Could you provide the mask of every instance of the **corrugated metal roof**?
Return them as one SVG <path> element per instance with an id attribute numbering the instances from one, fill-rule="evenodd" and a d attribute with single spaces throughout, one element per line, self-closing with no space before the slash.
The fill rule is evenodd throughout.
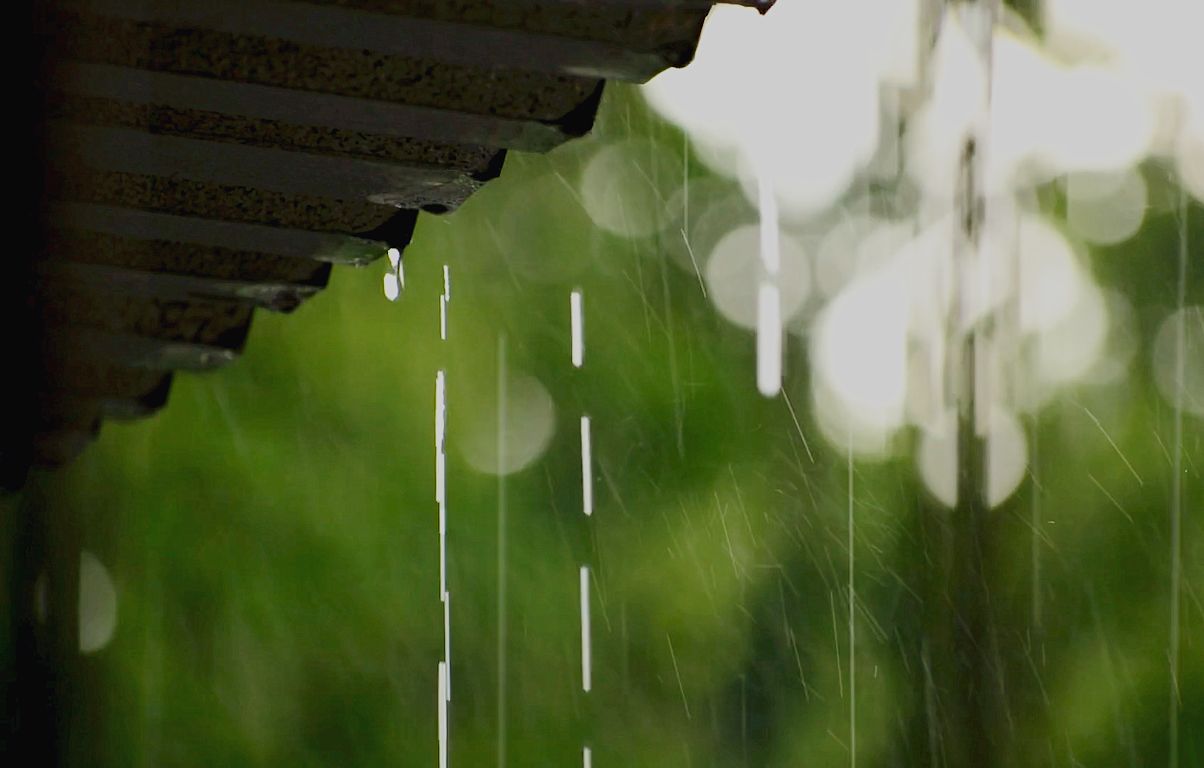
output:
<path id="1" fill-rule="evenodd" d="M 168 4 L 132 0 L 56 0 L 34 22 L 51 47 L 45 102 L 49 233 L 35 263 L 38 316 L 46 328 L 34 457 L 49 464 L 67 460 L 95 434 L 101 419 L 144 416 L 165 405 L 173 368 L 214 368 L 236 359 L 247 337 L 254 308 L 288 312 L 326 285 L 331 263 L 365 263 L 409 241 L 419 211 L 450 211 L 500 172 L 506 149 L 546 151 L 591 129 L 606 78 L 641 82 L 667 67 L 685 65 L 693 55 L 710 0 L 364 0 L 177 0 Z M 771 3 L 746 0 L 742 4 L 765 8 Z"/>

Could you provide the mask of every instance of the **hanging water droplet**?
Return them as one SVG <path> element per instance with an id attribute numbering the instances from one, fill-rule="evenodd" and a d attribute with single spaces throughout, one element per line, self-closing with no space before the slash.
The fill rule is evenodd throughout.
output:
<path id="1" fill-rule="evenodd" d="M 383 284 L 384 294 L 389 301 L 394 302 L 400 297 L 401 285 L 397 274 L 390 272 L 384 276 Z"/>
<path id="2" fill-rule="evenodd" d="M 384 292 L 387 299 L 392 302 L 397 301 L 401 293 L 405 288 L 404 264 L 400 250 L 396 248 L 390 248 L 387 252 L 392 271 L 384 276 Z"/>

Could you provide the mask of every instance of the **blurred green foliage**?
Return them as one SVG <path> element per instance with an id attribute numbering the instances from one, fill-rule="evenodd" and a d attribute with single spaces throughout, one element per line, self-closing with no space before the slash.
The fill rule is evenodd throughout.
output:
<path id="1" fill-rule="evenodd" d="M 585 160 L 616 137 L 648 137 L 681 161 L 682 136 L 647 115 L 635 90 L 611 89 L 596 134 L 543 157 L 512 155 L 502 176 L 453 215 L 423 217 L 405 259 L 408 289 L 396 305 L 380 296 L 381 268 L 336 270 L 330 290 L 289 317 L 259 312 L 245 358 L 219 374 L 178 376 L 168 409 L 145 423 L 107 424 L 99 442 L 67 470 L 35 478 L 53 505 L 71 510 L 87 547 L 109 567 L 119 593 L 119 624 L 110 646 L 80 660 L 80 701 L 71 741 L 80 766 L 411 766 L 436 764 L 436 665 L 442 654 L 432 415 L 435 370 L 446 368 L 449 382 L 449 586 L 452 596 L 451 763 L 458 766 L 498 765 L 497 480 L 464 462 L 456 442 L 493 426 L 499 335 L 504 337 L 509 368 L 536 376 L 556 403 L 556 429 L 544 458 L 505 480 L 508 503 L 506 766 L 577 765 L 586 739 L 598 766 L 829 766 L 849 763 L 850 663 L 856 666 L 857 762 L 862 766 L 931 765 L 941 760 L 929 726 L 944 713 L 927 682 L 927 634 L 950 604 L 923 529 L 946 512 L 923 491 L 906 445 L 890 460 L 853 466 L 857 646 L 847 644 L 848 462 L 814 427 L 803 343 L 791 342 L 786 390 L 795 411 L 755 393 L 752 335 L 726 324 L 703 297 L 696 275 L 668 263 L 678 232 L 633 241 L 594 228 L 575 192 Z M 1028 424 L 1036 451 L 1031 479 L 991 518 L 987 571 L 1006 706 L 989 724 L 996 745 L 979 766 L 1167 765 L 1170 457 L 1174 412 L 1153 389 L 1149 350 L 1156 325 L 1175 302 L 1177 225 L 1170 205 L 1152 209 L 1137 239 L 1090 255 L 1097 279 L 1133 302 L 1140 351 L 1119 383 L 1071 390 Z M 1204 424 L 1188 414 L 1183 431 L 1181 766 L 1204 765 L 1204 475 Z M 580 692 L 577 567 L 594 567 L 594 691 Z M 592 415 L 597 498 L 594 518 L 581 516 L 577 419 Z M 569 366 L 568 292 L 585 294 L 587 343 L 584 369 Z M 1204 303 L 1204 215 L 1195 208 L 1189 303 Z M 438 342 L 438 304 L 444 262 L 452 272 L 449 341 Z M 695 162 L 680 166 L 698 184 L 708 173 Z"/>

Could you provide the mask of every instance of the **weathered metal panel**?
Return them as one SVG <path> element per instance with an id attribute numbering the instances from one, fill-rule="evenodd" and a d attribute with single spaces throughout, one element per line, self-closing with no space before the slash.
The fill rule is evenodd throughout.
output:
<path id="1" fill-rule="evenodd" d="M 640 82 L 691 59 L 711 0 L 50 0 L 36 5 L 35 30 L 49 43 L 42 107 L 48 153 L 45 247 L 33 255 L 38 316 L 45 327 L 34 450 L 44 462 L 65 462 L 97 434 L 101 418 L 132 418 L 152 413 L 166 403 L 173 369 L 205 370 L 234 361 L 244 346 L 255 307 L 287 312 L 326 286 L 332 264 L 366 264 L 409 243 L 419 211 L 438 213 L 453 209 L 499 173 L 507 150 L 546 151 L 591 129 L 606 78 Z M 769 0 L 741 0 L 765 11 Z"/>

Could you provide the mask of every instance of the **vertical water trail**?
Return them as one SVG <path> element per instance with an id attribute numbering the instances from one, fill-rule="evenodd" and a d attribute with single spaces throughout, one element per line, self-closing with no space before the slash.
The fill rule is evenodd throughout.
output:
<path id="1" fill-rule="evenodd" d="M 1039 415 L 1034 414 L 1032 421 L 1032 435 L 1030 443 L 1030 470 L 1031 478 L 1030 521 L 1031 533 L 1030 546 L 1031 568 L 1031 620 L 1033 629 L 1040 635 L 1043 624 L 1043 604 L 1040 585 L 1041 581 L 1041 495 L 1042 491 L 1040 469 Z"/>
<path id="2" fill-rule="evenodd" d="M 675 675 L 684 710 L 687 720 L 691 720 L 692 716 L 684 689 L 684 685 L 681 676 L 670 634 L 666 633 L 666 638 Z"/>
<path id="3" fill-rule="evenodd" d="M 855 768 L 857 755 L 856 732 L 856 655 L 855 651 L 856 633 L 855 611 L 856 597 L 854 574 L 855 562 L 854 536 L 855 532 L 853 447 L 852 430 L 850 425 L 847 448 L 847 485 L 848 507 L 847 532 L 848 560 L 848 607 L 849 687 L 850 767 Z"/>
<path id="4" fill-rule="evenodd" d="M 162 763 L 162 746 L 165 675 L 163 643 L 154 641 L 164 635 L 166 621 L 165 610 L 156 610 L 151 620 L 142 622 L 142 656 L 144 660 L 141 678 L 142 714 L 142 766 L 156 766 Z M 161 576 L 161 556 L 162 548 L 157 535 L 148 535 L 144 548 L 144 577 L 147 588 L 147 606 L 164 606 L 164 580 Z"/>
<path id="5" fill-rule="evenodd" d="M 444 662 L 447 679 L 446 695 L 449 702 L 451 695 L 450 677 L 451 671 L 450 642 L 450 596 L 447 585 L 447 521 L 446 476 L 446 375 L 444 370 L 438 370 L 436 379 L 435 447 L 436 457 L 436 500 L 438 508 L 439 548 L 439 596 L 443 605 L 444 619 Z"/>
<path id="6" fill-rule="evenodd" d="M 987 177 L 992 103 L 991 92 L 994 54 L 993 38 L 1001 0 L 943 0 L 943 13 L 936 18 L 942 40 L 945 35 L 964 35 L 975 51 L 981 74 L 978 111 L 960 137 L 953 193 L 952 270 L 952 304 L 946 331 L 946 388 L 956 420 L 956 504 L 935 544 L 941 554 L 938 576 L 949 617 L 936 619 L 939 647 L 932 657 L 935 668 L 938 715 L 946 764 L 990 766 L 999 762 L 993 732 L 1005 709 L 993 623 L 989 568 L 991 546 L 987 492 L 987 422 L 992 403 L 988 365 L 993 336 L 1006 319 L 988 303 L 990 286 L 983 246 L 984 236 L 991 222 Z"/>
<path id="7" fill-rule="evenodd" d="M 442 602 L 446 593 L 446 526 L 445 481 L 446 464 L 444 451 L 446 416 L 446 378 L 444 370 L 439 370 L 436 375 L 435 402 L 435 462 L 436 466 L 435 489 L 435 498 L 438 510 L 439 554 L 439 597 Z"/>
<path id="8" fill-rule="evenodd" d="M 581 565 L 579 574 L 581 644 L 582 690 L 588 694 L 592 688 L 592 660 L 590 602 L 590 570 L 588 565 Z"/>
<path id="9" fill-rule="evenodd" d="M 571 356 L 573 368 L 581 368 L 583 364 L 584 348 L 584 333 L 583 300 L 581 291 L 577 290 L 571 292 L 570 297 Z"/>
<path id="10" fill-rule="evenodd" d="M 504 768 L 506 764 L 506 727 L 507 723 L 506 700 L 507 671 L 506 662 L 507 623 L 506 618 L 507 524 L 505 467 L 506 393 L 507 358 L 506 353 L 506 337 L 504 333 L 498 336 L 497 359 L 497 435 L 496 444 L 497 466 L 497 571 L 496 575 L 497 636 L 497 767 Z"/>
<path id="11" fill-rule="evenodd" d="M 757 341 L 757 386 L 762 395 L 770 398 L 780 392 L 782 375 L 782 343 L 780 274 L 780 240 L 778 207 L 775 193 L 768 175 L 763 171 L 758 174 L 758 201 L 760 209 L 760 256 L 761 276 L 758 289 L 756 337 Z"/>
<path id="12" fill-rule="evenodd" d="M 448 763 L 447 722 L 447 696 L 446 689 L 447 683 L 445 663 L 441 662 L 437 666 L 438 682 L 437 702 L 438 720 L 438 740 L 439 762 L 440 768 L 447 768 Z"/>
<path id="13" fill-rule="evenodd" d="M 449 266 L 445 264 L 443 267 L 443 280 L 444 290 L 440 297 L 440 334 L 441 340 L 446 341 L 447 337 L 447 314 L 451 296 L 450 285 L 450 273 Z"/>
<path id="14" fill-rule="evenodd" d="M 592 446 L 591 427 L 591 421 L 589 415 L 582 415 L 580 422 L 581 461 L 582 483 L 582 498 L 583 512 L 586 517 L 592 516 L 593 512 Z"/>
<path id="15" fill-rule="evenodd" d="M 589 564 L 582 564 L 579 569 L 580 634 L 581 642 L 581 684 L 583 692 L 587 694 L 592 690 L 592 644 L 590 582 L 591 570 Z M 587 520 L 593 515 L 593 493 L 591 419 L 587 414 L 580 417 L 580 451 L 582 486 L 582 513 Z M 572 291 L 570 297 L 571 361 L 574 368 L 581 369 L 584 358 L 584 316 L 582 291 Z M 592 763 L 592 755 L 587 739 L 583 747 L 583 764 L 589 767 Z"/>
<path id="16" fill-rule="evenodd" d="M 678 361 L 678 346 L 676 340 L 675 323 L 671 321 L 673 314 L 672 298 L 668 276 L 669 268 L 665 261 L 661 260 L 659 266 L 664 307 L 664 316 L 667 320 L 664 324 L 668 353 L 669 372 L 673 396 L 674 421 L 677 453 L 680 459 L 685 460 L 684 417 L 685 401 Z"/>
<path id="17" fill-rule="evenodd" d="M 682 136 L 682 140 L 683 144 L 682 148 L 683 168 L 682 187 L 683 201 L 683 220 L 682 233 L 684 237 L 688 238 L 686 234 L 689 230 L 690 219 L 689 218 L 689 186 L 690 164 L 690 143 L 689 134 L 683 131 Z"/>
<path id="18" fill-rule="evenodd" d="M 1186 291 L 1188 256 L 1188 225 L 1189 205 L 1187 189 L 1183 179 L 1179 179 L 1178 216 L 1178 237 L 1177 304 L 1175 338 L 1175 390 L 1172 475 L 1170 509 L 1171 549 L 1170 618 L 1168 654 L 1170 681 L 1168 724 L 1169 768 L 1179 768 L 1179 717 L 1182 706 L 1179 687 L 1180 663 L 1180 614 L 1182 567 L 1181 523 L 1182 511 L 1182 484 L 1183 420 L 1186 361 Z"/>
<path id="19" fill-rule="evenodd" d="M 451 700 L 451 624 L 450 595 L 447 583 L 447 521 L 446 454 L 447 400 L 446 369 L 438 369 L 436 376 L 435 401 L 435 495 L 438 511 L 439 557 L 439 594 L 443 612 L 443 659 L 438 665 L 438 726 L 439 768 L 447 768 L 449 749 L 448 724 L 448 705 Z M 446 342 L 447 316 L 447 303 L 450 281 L 449 268 L 443 265 L 444 289 L 440 299 L 440 339 Z M 400 287 L 404 287 L 404 269 L 399 252 L 395 261 L 392 249 L 389 256 L 397 273 Z"/>
<path id="20" fill-rule="evenodd" d="M 446 701 L 450 703 L 452 690 L 451 681 L 451 629 L 450 592 L 445 592 L 443 604 L 444 610 L 444 650 L 446 685 Z"/>

